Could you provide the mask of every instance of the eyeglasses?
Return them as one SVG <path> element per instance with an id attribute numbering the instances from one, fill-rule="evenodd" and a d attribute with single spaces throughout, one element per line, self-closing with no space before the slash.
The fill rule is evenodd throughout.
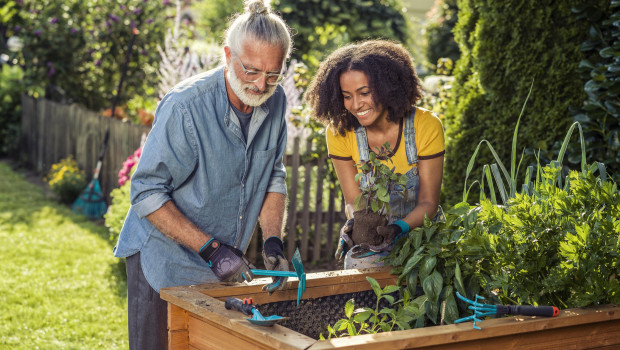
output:
<path id="1" fill-rule="evenodd" d="M 284 78 L 285 74 L 283 73 L 269 73 L 262 71 L 258 71 L 250 69 L 246 69 L 241 61 L 236 55 L 232 57 L 237 59 L 244 73 L 244 78 L 246 82 L 251 83 L 257 82 L 264 74 L 266 78 L 266 84 L 271 85 L 276 85 L 280 83 Z"/>

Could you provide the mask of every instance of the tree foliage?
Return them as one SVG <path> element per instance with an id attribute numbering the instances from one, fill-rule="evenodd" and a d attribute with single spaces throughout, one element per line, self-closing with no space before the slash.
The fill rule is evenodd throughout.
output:
<path id="1" fill-rule="evenodd" d="M 384 38 L 393 39 L 405 43 L 407 42 L 408 24 L 402 12 L 401 0 L 275 0 L 273 4 L 279 11 L 289 26 L 294 29 L 295 35 L 294 40 L 296 49 L 294 53 L 295 58 L 300 59 L 311 66 L 317 66 L 323 56 L 332 51 L 339 43 L 374 38 Z"/>
<path id="2" fill-rule="evenodd" d="M 165 32 L 170 22 L 168 14 L 175 13 L 171 2 L 128 0 L 122 3 L 91 0 L 25 0 L 14 3 L 20 14 L 12 18 L 6 35 L 20 37 L 24 44 L 19 62 L 24 68 L 24 80 L 31 94 L 59 101 L 80 103 L 90 109 L 97 110 L 110 105 L 117 88 L 131 38 L 135 37 L 123 94 L 125 98 L 135 95 L 148 95 L 153 93 L 152 87 L 156 84 L 159 55 L 156 46 L 162 44 Z"/>
<path id="3" fill-rule="evenodd" d="M 584 89 L 587 97 L 582 108 L 574 110 L 574 118 L 583 125 L 587 144 L 587 151 L 588 161 L 595 159 L 605 159 L 608 165 L 608 169 L 617 181 L 620 178 L 620 28 L 618 24 L 620 20 L 620 1 L 610 1 L 609 6 L 598 7 L 591 3 L 578 5 L 574 10 L 580 20 L 586 21 L 589 25 L 588 37 L 580 46 L 585 58 L 579 63 L 579 71 L 585 83 Z"/>
<path id="4" fill-rule="evenodd" d="M 460 52 L 452 32 L 458 20 L 458 11 L 457 0 L 437 0 L 427 15 L 427 22 L 424 35 L 426 43 L 426 57 L 428 62 L 431 66 L 433 72 L 436 68 L 437 63 L 440 58 L 449 58 L 455 63 L 460 56 Z"/>
<path id="5" fill-rule="evenodd" d="M 561 2 L 542 2 L 531 0 L 511 0 L 504 2 L 462 0 L 458 2 L 459 20 L 455 30 L 455 38 L 461 51 L 461 56 L 456 66 L 452 100 L 444 121 L 447 130 L 446 163 L 443 194 L 446 203 L 454 203 L 461 194 L 463 177 L 467 164 L 462 160 L 469 159 L 479 139 L 485 139 L 495 145 L 500 158 L 506 158 L 510 151 L 511 134 L 522 105 L 533 81 L 534 87 L 523 118 L 520 137 L 532 140 L 533 153 L 540 150 L 543 157 L 550 158 L 554 143 L 573 120 L 568 109 L 579 105 L 584 99 L 583 84 L 578 73 L 578 66 L 582 56 L 579 46 L 587 34 L 588 24 L 578 18 L 571 9 L 582 1 L 573 0 Z M 492 163 L 490 152 L 480 154 L 482 164 Z M 535 163 L 532 157 L 528 157 L 525 163 Z M 605 0 L 598 0 L 597 4 L 603 4 Z"/>

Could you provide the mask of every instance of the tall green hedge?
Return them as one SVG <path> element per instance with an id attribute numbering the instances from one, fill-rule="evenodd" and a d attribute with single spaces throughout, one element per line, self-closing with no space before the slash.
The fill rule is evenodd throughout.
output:
<path id="1" fill-rule="evenodd" d="M 608 170 L 616 181 L 620 180 L 620 0 L 609 1 L 607 8 L 599 8 L 589 3 L 576 7 L 574 11 L 580 19 L 588 23 L 589 27 L 587 40 L 582 43 L 581 48 L 584 58 L 579 65 L 581 75 L 585 83 L 584 88 L 587 98 L 582 108 L 574 111 L 576 121 L 579 121 L 584 128 L 588 162 L 599 161 L 605 161 Z"/>
<path id="2" fill-rule="evenodd" d="M 578 19 L 571 9 L 583 1 L 578 0 L 556 1 L 520 0 L 493 1 L 459 0 L 459 20 L 455 29 L 455 38 L 461 51 L 461 57 L 456 65 L 452 100 L 444 121 L 447 133 L 447 149 L 443 194 L 445 204 L 455 203 L 461 199 L 466 168 L 479 140 L 486 139 L 492 144 L 503 162 L 509 162 L 512 138 L 517 119 L 532 83 L 533 89 L 519 128 L 518 154 L 522 152 L 524 147 L 529 147 L 550 159 L 554 142 L 562 140 L 572 120 L 569 108 L 581 105 L 585 98 L 583 83 L 577 70 L 582 56 L 580 46 L 587 36 L 588 24 Z M 485 147 L 476 160 L 477 165 L 493 163 L 492 156 Z M 527 157 L 525 163 L 535 163 L 534 157 Z M 610 0 L 595 0 L 602 5 Z M 480 178 L 479 173 L 473 173 L 474 178 Z"/>

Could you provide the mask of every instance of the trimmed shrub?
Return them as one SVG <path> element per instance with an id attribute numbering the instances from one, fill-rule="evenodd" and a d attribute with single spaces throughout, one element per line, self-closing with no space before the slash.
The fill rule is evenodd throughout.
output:
<path id="1" fill-rule="evenodd" d="M 456 65 L 452 99 L 444 121 L 447 133 L 446 159 L 443 194 L 445 204 L 460 201 L 467 159 L 472 155 L 478 140 L 485 139 L 492 143 L 502 159 L 508 158 L 514 126 L 532 84 L 532 94 L 526 107 L 519 137 L 530 140 L 534 150 L 542 152 L 543 157 L 551 158 L 554 140 L 560 139 L 572 120 L 569 109 L 580 105 L 584 98 L 583 84 L 578 73 L 578 66 L 582 56 L 579 46 L 588 33 L 588 24 L 577 17 L 571 10 L 582 1 L 543 2 L 532 0 L 510 0 L 503 2 L 483 2 L 468 0 L 459 2 L 459 20 L 453 33 L 461 51 L 461 57 Z M 492 164 L 492 155 L 486 150 L 479 155 L 479 163 Z M 536 164 L 533 157 L 528 157 L 524 162 Z M 600 6 L 608 1 L 599 0 L 595 2 Z"/>

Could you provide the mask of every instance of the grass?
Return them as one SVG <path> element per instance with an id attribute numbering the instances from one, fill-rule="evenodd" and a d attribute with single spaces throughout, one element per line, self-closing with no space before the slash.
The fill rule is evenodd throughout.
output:
<path id="1" fill-rule="evenodd" d="M 112 256 L 112 244 L 108 238 L 108 230 L 72 213 L 70 209 L 47 198 L 41 188 L 26 181 L 23 176 L 13 171 L 6 163 L 0 161 L 0 276 L 0 349 L 127 349 L 127 308 L 126 281 L 123 262 Z"/>

